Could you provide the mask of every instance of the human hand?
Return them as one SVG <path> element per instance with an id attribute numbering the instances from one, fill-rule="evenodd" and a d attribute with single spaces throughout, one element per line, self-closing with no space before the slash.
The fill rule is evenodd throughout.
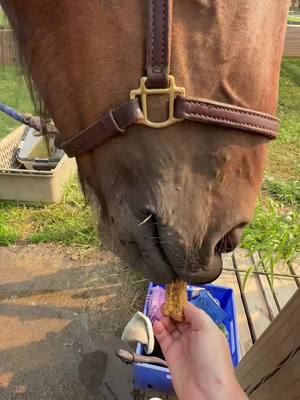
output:
<path id="1" fill-rule="evenodd" d="M 247 398 L 239 384 L 235 376 L 227 341 L 224 335 L 207 314 L 189 303 L 184 309 L 185 323 L 178 323 L 167 317 L 163 317 L 160 321 L 156 321 L 154 325 L 154 332 L 159 342 L 167 362 L 172 378 L 174 388 L 179 400 L 246 400 Z"/>

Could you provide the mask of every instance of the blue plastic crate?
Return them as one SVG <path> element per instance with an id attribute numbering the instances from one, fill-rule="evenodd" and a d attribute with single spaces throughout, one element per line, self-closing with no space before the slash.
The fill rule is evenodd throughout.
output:
<path id="1" fill-rule="evenodd" d="M 188 299 L 191 300 L 191 294 L 193 289 L 201 287 L 206 289 L 213 297 L 219 300 L 221 306 L 228 316 L 223 322 L 229 334 L 228 339 L 233 365 L 237 366 L 241 358 L 239 346 L 239 341 L 237 319 L 233 289 L 224 287 L 208 284 L 206 285 L 196 285 L 188 286 Z M 133 365 L 134 385 L 136 389 L 153 389 L 161 392 L 170 393 L 174 393 L 171 377 L 168 368 L 142 363 L 136 363 Z M 144 354 L 143 346 L 139 343 L 136 350 L 137 354 Z M 148 288 L 148 294 L 150 294 L 152 287 L 157 286 L 151 282 Z M 147 302 L 144 307 L 144 314 L 147 314 Z"/>

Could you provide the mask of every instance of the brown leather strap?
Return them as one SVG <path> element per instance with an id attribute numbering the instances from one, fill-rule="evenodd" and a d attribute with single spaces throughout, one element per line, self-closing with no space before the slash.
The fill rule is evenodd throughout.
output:
<path id="1" fill-rule="evenodd" d="M 69 157 L 72 157 L 88 151 L 98 146 L 107 139 L 125 132 L 128 127 L 144 117 L 143 115 L 137 99 L 130 100 L 113 110 L 110 110 L 102 114 L 101 118 L 95 123 L 78 133 L 74 136 L 61 143 L 56 143 L 56 146 L 62 148 Z"/>
<path id="2" fill-rule="evenodd" d="M 172 14 L 173 0 L 148 0 L 148 21 L 147 44 L 147 58 L 146 62 L 147 78 L 147 88 L 166 88 L 168 85 L 168 79 L 170 63 L 171 38 L 172 22 Z"/>
<path id="3" fill-rule="evenodd" d="M 278 118 L 263 113 L 236 106 L 205 99 L 189 98 L 181 96 L 176 96 L 175 101 L 174 117 L 181 119 L 219 125 L 230 128 L 238 129 L 263 136 L 269 139 L 275 139 L 278 133 L 280 122 Z M 59 137 L 57 137 L 56 146 L 63 149 L 69 157 L 72 157 L 88 151 L 98 146 L 107 139 L 125 132 L 129 126 L 138 122 L 143 119 L 143 114 L 137 98 L 126 102 L 114 110 L 110 110 L 102 114 L 101 118 L 94 124 L 81 131 L 76 135 L 59 144 Z"/>
<path id="4" fill-rule="evenodd" d="M 270 139 L 275 139 L 277 136 L 280 124 L 280 120 L 275 117 L 259 112 L 224 103 L 217 102 L 205 99 L 189 98 L 181 96 L 177 96 L 175 100 L 175 109 L 174 111 L 175 117 L 193 121 L 219 125 L 231 128 L 240 129 L 262 135 Z"/>

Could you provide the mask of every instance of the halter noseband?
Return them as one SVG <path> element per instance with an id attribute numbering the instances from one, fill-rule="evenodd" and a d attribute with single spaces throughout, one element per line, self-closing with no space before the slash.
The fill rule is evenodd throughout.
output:
<path id="1" fill-rule="evenodd" d="M 58 146 L 64 150 L 69 157 L 73 157 L 97 147 L 104 141 L 114 136 L 124 133 L 128 127 L 134 124 L 143 124 L 153 128 L 162 128 L 185 120 L 220 125 L 226 127 L 238 129 L 263 136 L 269 139 L 275 139 L 279 129 L 279 119 L 270 115 L 245 108 L 205 99 L 185 97 L 185 88 L 176 86 L 174 77 L 169 75 L 170 63 L 173 0 L 148 0 L 147 60 L 146 65 L 147 76 L 140 79 L 140 88 L 130 91 L 130 99 L 118 107 L 104 112 L 96 122 L 70 138 L 62 142 L 57 138 Z M 169 112 L 168 119 L 162 122 L 154 122 L 148 119 L 147 95 L 169 95 Z"/>

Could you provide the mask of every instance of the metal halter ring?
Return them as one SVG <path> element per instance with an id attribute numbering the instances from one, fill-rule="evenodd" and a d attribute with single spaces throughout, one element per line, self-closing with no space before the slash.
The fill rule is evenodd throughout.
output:
<path id="1" fill-rule="evenodd" d="M 142 77 L 140 80 L 140 87 L 137 89 L 131 90 L 130 95 L 131 100 L 135 99 L 137 96 L 141 96 L 142 110 L 144 118 L 137 122 L 148 126 L 154 128 L 163 128 L 178 122 L 180 122 L 184 119 L 179 119 L 174 117 L 174 102 L 176 95 L 185 95 L 185 88 L 176 86 L 174 76 L 169 75 L 169 86 L 166 88 L 154 88 L 148 89 L 146 86 L 147 77 Z M 166 94 L 169 96 L 169 112 L 168 119 L 164 121 L 160 122 L 154 122 L 148 119 L 147 98 L 148 95 L 163 95 Z"/>

